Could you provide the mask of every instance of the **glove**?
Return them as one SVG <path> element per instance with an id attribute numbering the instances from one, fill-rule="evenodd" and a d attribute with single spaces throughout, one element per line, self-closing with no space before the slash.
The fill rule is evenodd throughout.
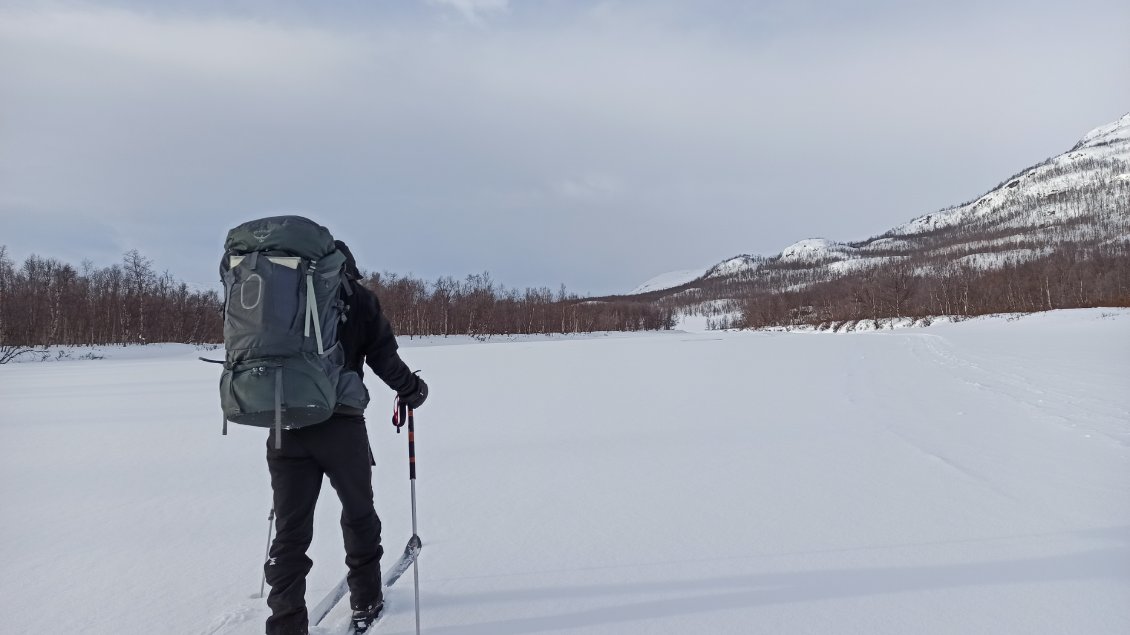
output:
<path id="1" fill-rule="evenodd" d="M 417 409 L 426 401 L 428 394 L 428 387 L 424 380 L 417 374 L 413 374 L 414 382 L 410 390 L 397 392 L 401 402 L 413 410 Z"/>

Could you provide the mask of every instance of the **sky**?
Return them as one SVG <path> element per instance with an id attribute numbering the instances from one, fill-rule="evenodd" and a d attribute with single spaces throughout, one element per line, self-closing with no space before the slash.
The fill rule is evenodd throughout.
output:
<path id="1" fill-rule="evenodd" d="M 662 272 L 708 266 L 740 253 L 774 254 L 804 237 L 861 240 L 926 213 L 972 199 L 1031 164 L 1069 149 L 1086 132 L 1130 112 L 1130 2 L 1098 0 L 1063 2 L 780 1 L 656 0 L 645 2 L 538 0 L 236 1 L 0 2 L 0 241 L 18 261 L 31 253 L 106 267 L 134 247 L 179 279 L 213 286 L 226 230 L 249 219 L 280 214 L 307 215 L 350 244 L 363 269 L 435 278 L 488 271 L 507 287 L 560 286 L 585 294 L 621 293 Z"/>

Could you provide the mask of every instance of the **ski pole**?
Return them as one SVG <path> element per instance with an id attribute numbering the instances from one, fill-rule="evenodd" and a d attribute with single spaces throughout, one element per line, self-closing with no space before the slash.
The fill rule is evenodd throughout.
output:
<path id="1" fill-rule="evenodd" d="M 265 564 L 269 559 L 269 555 L 274 517 L 274 508 L 272 507 L 269 513 L 268 522 L 269 526 L 268 533 L 266 551 L 264 559 Z M 264 566 L 263 576 L 261 582 L 260 599 L 264 597 L 265 587 L 265 581 L 266 571 Z"/>
<path id="2" fill-rule="evenodd" d="M 393 424 L 399 434 L 403 425 L 407 422 L 411 498 L 412 528 L 413 534 L 409 541 L 409 546 L 415 545 L 418 549 L 422 544 L 418 535 L 417 520 L 416 491 L 416 477 L 414 431 L 414 410 L 397 397 L 394 407 Z M 414 558 L 413 563 L 415 602 L 416 634 L 419 635 L 420 631 L 419 581 L 418 570 L 418 558 Z"/>
<path id="3" fill-rule="evenodd" d="M 409 459 L 411 494 L 412 522 L 412 541 L 420 542 L 417 529 L 416 498 L 416 478 L 414 432 L 414 411 L 411 407 L 407 409 L 408 433 Z M 420 618 L 419 589 L 418 558 L 413 561 L 415 604 L 416 634 L 420 635 Z"/>

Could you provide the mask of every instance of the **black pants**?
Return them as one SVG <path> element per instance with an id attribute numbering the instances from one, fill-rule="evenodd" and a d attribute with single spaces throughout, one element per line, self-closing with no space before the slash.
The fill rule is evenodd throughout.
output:
<path id="1" fill-rule="evenodd" d="M 266 622 L 267 635 L 304 635 L 308 629 L 308 616 L 305 601 L 305 578 L 313 564 L 306 554 L 312 539 L 315 505 L 321 488 L 323 475 L 327 475 L 342 503 L 341 526 L 343 532 L 352 608 L 364 608 L 382 599 L 379 561 L 383 553 L 380 541 L 381 523 L 375 511 L 371 475 L 372 458 L 363 417 L 336 415 L 329 420 L 303 429 L 282 431 L 282 448 L 276 451 L 273 428 L 267 442 L 267 459 L 273 492 L 276 534 L 265 567 L 266 581 L 271 587 L 267 602 L 273 613 Z"/>

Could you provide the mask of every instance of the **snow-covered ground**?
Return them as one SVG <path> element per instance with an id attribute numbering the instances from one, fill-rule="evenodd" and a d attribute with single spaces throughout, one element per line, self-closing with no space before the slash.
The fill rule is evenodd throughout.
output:
<path id="1" fill-rule="evenodd" d="M 635 337 L 406 347 L 403 356 L 429 378 L 433 395 L 418 415 L 420 568 L 425 634 L 609 633 L 1128 633 L 1130 625 L 1130 311 L 1095 309 L 963 322 L 874 333 L 667 333 Z M 235 426 L 221 437 L 214 366 L 196 361 L 192 347 L 169 347 L 160 355 L 0 366 L 0 496 L 4 516 L 0 529 L 0 631 L 7 633 L 259 633 L 266 612 L 258 594 L 270 496 L 261 430 Z M 368 426 L 379 464 L 374 477 L 389 553 L 399 552 L 410 532 L 405 435 L 395 435 L 387 419 L 387 390 L 370 380 L 375 399 Z M 343 574 L 338 502 L 327 485 L 318 511 L 308 601 L 315 602 Z M 411 577 L 394 588 L 382 633 L 413 633 Z M 344 605 L 317 634 L 341 633 Z"/>

